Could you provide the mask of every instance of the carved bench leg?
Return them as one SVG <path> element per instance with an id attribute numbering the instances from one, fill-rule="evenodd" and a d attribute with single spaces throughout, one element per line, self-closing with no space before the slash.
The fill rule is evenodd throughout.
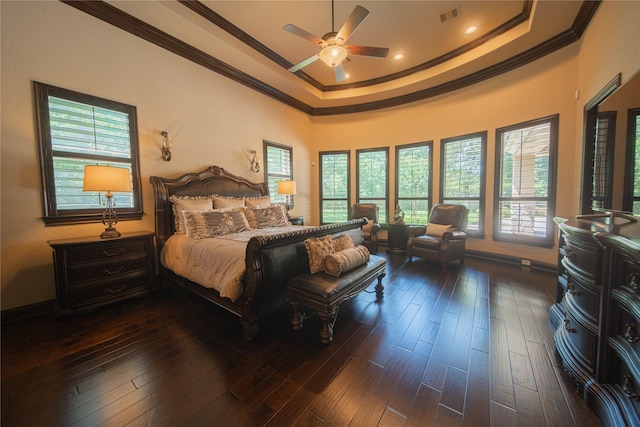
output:
<path id="1" fill-rule="evenodd" d="M 303 318 L 300 312 L 300 306 L 299 304 L 295 302 L 291 302 L 290 304 L 293 310 L 293 314 L 291 320 L 291 324 L 294 331 L 300 330 L 303 326 Z"/>
<path id="2" fill-rule="evenodd" d="M 327 315 L 323 315 L 325 314 L 320 315 L 322 320 L 323 324 L 320 331 L 321 342 L 324 344 L 330 344 L 332 341 L 333 331 L 333 327 L 337 313 L 337 310 Z"/>
<path id="3" fill-rule="evenodd" d="M 385 274 L 380 274 L 382 275 L 378 276 L 378 281 L 376 286 L 375 287 L 376 295 L 377 299 L 379 299 L 383 298 L 384 288 L 384 286 L 382 284 L 383 276 L 384 278 Z"/>

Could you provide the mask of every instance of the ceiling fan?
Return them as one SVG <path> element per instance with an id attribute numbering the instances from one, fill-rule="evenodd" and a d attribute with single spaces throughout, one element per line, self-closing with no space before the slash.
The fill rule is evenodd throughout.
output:
<path id="1" fill-rule="evenodd" d="M 284 30 L 313 42 L 321 47 L 320 52 L 302 61 L 287 70 L 294 73 L 319 59 L 329 66 L 333 68 L 336 82 L 340 82 L 346 79 L 343 63 L 349 54 L 382 58 L 386 58 L 389 49 L 387 48 L 360 46 L 350 46 L 345 44 L 347 40 L 368 15 L 369 11 L 358 4 L 337 33 L 334 28 L 334 1 L 332 0 L 332 31 L 326 34 L 320 38 L 292 24 L 288 24 L 283 27 Z"/>

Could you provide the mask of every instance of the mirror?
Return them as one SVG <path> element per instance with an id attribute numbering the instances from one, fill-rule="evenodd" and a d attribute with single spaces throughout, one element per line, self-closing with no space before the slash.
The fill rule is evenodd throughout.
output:
<path id="1" fill-rule="evenodd" d="M 635 166 L 635 141 L 637 137 L 633 132 L 629 132 L 629 120 L 634 120 L 635 116 L 629 112 L 640 108 L 640 73 L 637 73 L 601 103 L 598 107 L 598 117 L 606 117 L 608 122 L 614 126 L 613 131 L 607 131 L 609 141 L 613 138 L 613 143 L 609 142 L 613 147 L 613 187 L 610 209 L 629 211 L 633 209 L 630 203 L 630 195 L 625 193 L 625 186 L 628 191 L 633 192 L 633 181 Z M 636 188 L 637 193 L 640 188 Z"/>
<path id="2" fill-rule="evenodd" d="M 638 121 L 640 110 L 640 72 L 620 86 L 621 77 L 619 74 L 610 82 L 590 101 L 585 105 L 583 145 L 583 171 L 581 205 L 581 214 L 588 214 L 607 209 L 632 211 L 633 189 L 636 168 L 640 172 L 640 168 L 635 167 L 635 144 L 638 137 L 638 127 L 633 133 L 628 125 L 629 120 Z M 640 179 L 635 191 L 640 195 Z M 640 210 L 640 196 L 637 204 Z"/>

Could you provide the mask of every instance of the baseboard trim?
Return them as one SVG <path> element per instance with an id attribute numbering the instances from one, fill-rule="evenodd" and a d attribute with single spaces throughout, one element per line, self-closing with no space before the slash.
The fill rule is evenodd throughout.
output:
<path id="1" fill-rule="evenodd" d="M 29 305 L 1 311 L 1 324 L 3 325 L 29 318 L 47 314 L 53 314 L 53 307 L 56 300 L 49 300 Z"/>
<path id="2" fill-rule="evenodd" d="M 527 268 L 555 273 L 557 273 L 558 269 L 556 265 L 532 260 L 530 266 L 526 266 L 522 264 L 522 258 L 507 255 L 471 250 L 467 249 L 465 252 L 465 256 L 496 262 L 508 264 L 520 267 Z"/>

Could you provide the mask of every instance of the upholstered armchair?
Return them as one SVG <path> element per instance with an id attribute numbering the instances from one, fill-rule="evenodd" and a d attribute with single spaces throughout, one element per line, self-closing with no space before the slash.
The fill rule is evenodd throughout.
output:
<path id="1" fill-rule="evenodd" d="M 459 258 L 461 266 L 463 264 L 467 237 L 466 232 L 468 220 L 468 210 L 464 205 L 448 204 L 437 204 L 432 207 L 427 226 L 408 226 L 408 232 L 407 253 L 411 263 L 414 256 L 438 262 L 444 270 L 448 263 Z"/>
<path id="2" fill-rule="evenodd" d="M 365 217 L 369 220 L 368 224 L 364 225 L 362 229 L 363 233 L 363 244 L 368 248 L 370 253 L 374 254 L 377 253 L 378 241 L 378 233 L 380 229 L 379 220 L 379 209 L 376 203 L 356 203 L 352 205 L 351 210 L 350 219 L 356 219 Z"/>

